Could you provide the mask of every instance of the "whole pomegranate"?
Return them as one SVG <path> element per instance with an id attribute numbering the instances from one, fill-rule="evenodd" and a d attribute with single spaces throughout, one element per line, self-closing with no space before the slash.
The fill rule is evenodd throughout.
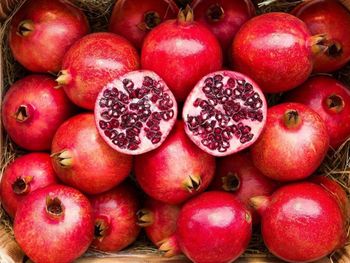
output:
<path id="1" fill-rule="evenodd" d="M 234 40 L 232 46 L 232 58 L 234 69 L 249 76 L 256 81 L 264 92 L 271 93 L 275 93 L 285 91 L 293 88 L 304 82 L 309 76 L 313 67 L 313 53 L 322 50 L 322 46 L 316 43 L 324 40 L 324 37 L 319 35 L 312 36 L 303 21 L 287 13 L 273 12 L 260 15 L 251 19 L 241 27 Z"/>
<path id="2" fill-rule="evenodd" d="M 132 0 L 123 0 L 121 1 L 117 1 L 114 7 L 109 25 L 109 31 L 121 35 L 130 41 L 133 45 L 139 49 L 141 48 L 143 41 L 148 32 L 165 20 L 175 18 L 179 10 L 176 4 L 173 0 L 145 0 L 137 2 L 137 4 Z"/>
<path id="3" fill-rule="evenodd" d="M 184 123 L 181 121 L 177 121 L 172 131 L 162 145 L 156 149 L 145 154 L 136 156 L 134 160 L 134 169 L 137 181 L 145 192 L 154 199 L 170 204 L 178 204 L 203 191 L 207 188 L 214 175 L 215 169 L 215 158 L 201 150 L 189 140 L 184 131 Z"/>
<path id="4" fill-rule="evenodd" d="M 284 186 L 279 189 L 270 197 L 262 196 L 252 198 L 251 202 L 261 215 L 262 217 L 261 231 L 265 244 L 274 255 L 288 262 L 308 262 L 315 261 L 327 255 L 344 244 L 346 234 L 345 230 L 345 226 L 341 210 L 336 202 L 322 187 L 312 183 L 303 182 Z"/>
<path id="5" fill-rule="evenodd" d="M 135 241 L 140 231 L 140 228 L 137 224 L 137 220 L 136 213 L 139 207 L 136 191 L 131 185 L 124 183 L 115 188 L 104 193 L 91 197 L 90 199 L 94 213 L 95 223 L 95 239 L 91 246 L 102 251 L 119 251 Z"/>
<path id="6" fill-rule="evenodd" d="M 14 222 L 14 234 L 17 242 L 29 258 L 37 263 L 68 263 L 79 257 L 86 251 L 93 239 L 94 230 L 93 215 L 91 206 L 88 199 L 76 189 L 61 185 L 52 185 L 35 191 L 26 197 L 18 208 Z"/>
<path id="7" fill-rule="evenodd" d="M 74 113 L 74 107 L 66 95 L 63 90 L 55 89 L 56 83 L 51 77 L 44 75 L 29 75 L 14 83 L 10 88 L 5 95 L 2 106 L 2 118 L 4 127 L 11 138 L 17 145 L 27 150 L 35 151 L 50 150 L 52 139 L 58 127 Z"/>
<path id="8" fill-rule="evenodd" d="M 52 147 L 52 161 L 54 169 L 58 176 L 63 182 L 80 190 L 86 193 L 93 194 L 97 194 L 108 190 L 120 183 L 127 177 L 131 170 L 132 161 L 132 157 L 115 151 L 107 145 L 99 135 L 95 125 L 94 117 L 92 113 L 85 113 L 74 116 L 61 125 L 57 131 L 53 140 Z"/>
<path id="9" fill-rule="evenodd" d="M 170 20 L 166 21 L 155 28 L 148 34 L 144 41 L 141 54 L 141 62 L 142 68 L 154 71 L 166 82 L 170 89 L 174 94 L 177 101 L 184 101 L 191 90 L 200 78 L 209 73 L 220 69 L 222 65 L 222 52 L 218 41 L 212 33 L 204 26 L 193 20 L 193 12 L 189 7 L 179 12 L 177 20 Z"/>
<path id="10" fill-rule="evenodd" d="M 128 72 L 110 83 L 102 89 L 97 98 L 95 108 L 95 113 L 96 125 L 100 134 L 107 144 L 114 149 L 125 154 L 136 155 L 150 151 L 160 146 L 168 135 L 174 125 L 177 115 L 177 105 L 174 96 L 165 83 L 158 75 L 153 72 L 145 70 Z"/>
<path id="11" fill-rule="evenodd" d="M 322 43 L 326 48 L 325 52 L 321 52 L 316 55 L 313 70 L 316 72 L 331 72 L 339 69 L 350 61 L 350 49 L 348 48 L 350 45 L 350 36 L 348 33 L 348 29 L 350 26 L 350 13 L 339 1 L 329 0 L 313 0 L 309 1 L 304 1 L 295 8 L 291 13 L 303 21 L 304 21 L 312 34 L 327 34 L 327 40 Z"/>
<path id="12" fill-rule="evenodd" d="M 282 103 L 268 109 L 266 127 L 256 143 L 251 148 L 252 159 L 256 167 L 266 176 L 279 181 L 290 181 L 303 179 L 309 176 L 316 170 L 323 160 L 327 152 L 329 145 L 329 138 L 326 126 L 321 117 L 314 111 L 310 108 L 302 104 L 296 103 Z"/>
<path id="13" fill-rule="evenodd" d="M 330 138 L 330 146 L 335 149 L 336 149 L 350 137 L 350 92 L 349 88 L 334 78 L 327 76 L 316 76 L 309 79 L 299 87 L 289 92 L 285 96 L 286 100 L 304 104 L 308 106 L 318 113 L 325 122 Z"/>
<path id="14" fill-rule="evenodd" d="M 60 0 L 29 0 L 24 4 L 14 16 L 11 21 L 9 40 L 10 47 L 15 58 L 25 67 L 31 71 L 36 72 L 58 72 L 61 68 L 63 56 L 72 44 L 77 40 L 85 35 L 89 32 L 89 25 L 86 17 L 83 12 L 68 1 Z"/>
<path id="15" fill-rule="evenodd" d="M 252 230 L 251 215 L 241 202 L 228 193 L 217 191 L 203 193 L 187 202 L 182 208 L 178 217 L 176 234 L 178 242 L 184 254 L 194 262 L 199 263 L 213 262 L 217 263 L 232 262 L 242 254 L 247 247 L 251 237 Z"/>
<path id="16" fill-rule="evenodd" d="M 263 129 L 266 121 L 266 112 L 267 104 L 264 95 L 256 83 L 248 77 L 237 72 L 229 71 L 217 71 L 209 74 L 203 77 L 196 85 L 188 96 L 184 106 L 182 115 L 185 122 L 185 130 L 190 139 L 199 147 L 204 151 L 215 156 L 226 156 L 244 149 L 250 146 L 256 141 Z"/>
<path id="17" fill-rule="evenodd" d="M 0 184 L 0 197 L 2 206 L 11 217 L 14 217 L 18 206 L 28 194 L 38 189 L 57 183 L 57 179 L 52 166 L 49 154 L 45 153 L 30 153 L 17 158 L 6 167 L 2 176 Z"/>
<path id="18" fill-rule="evenodd" d="M 262 195 L 270 195 L 277 187 L 277 183 L 263 175 L 254 165 L 249 152 L 243 152 L 217 159 L 217 166 L 214 179 L 209 188 L 212 190 L 218 190 L 230 192 L 238 199 L 244 203 L 252 215 L 252 221 L 254 225 L 260 222 L 260 217 L 250 206 L 249 201 L 251 197 Z"/>
<path id="19" fill-rule="evenodd" d="M 87 35 L 78 41 L 68 50 L 63 59 L 62 68 L 56 81 L 59 85 L 63 87 L 68 96 L 74 103 L 83 108 L 90 110 L 94 109 L 95 102 L 98 94 L 106 84 L 121 75 L 125 73 L 139 68 L 139 57 L 135 48 L 125 39 L 112 33 L 101 32 Z"/>
<path id="20" fill-rule="evenodd" d="M 232 43 L 234 37 L 242 25 L 251 18 L 255 15 L 255 8 L 251 0 L 240 0 L 236 1 L 228 0 L 223 0 L 219 1 L 215 0 L 196 0 L 192 2 L 192 6 L 195 14 L 195 20 L 201 23 L 209 28 L 217 38 L 221 45 L 223 51 L 228 51 Z"/>

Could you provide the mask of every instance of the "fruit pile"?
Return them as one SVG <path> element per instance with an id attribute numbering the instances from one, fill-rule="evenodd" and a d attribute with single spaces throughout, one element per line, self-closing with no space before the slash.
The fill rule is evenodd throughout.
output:
<path id="1" fill-rule="evenodd" d="M 14 57 L 29 73 L 11 85 L 5 95 L 2 105 L 2 123 L 8 135 L 18 148 L 28 151 L 8 164 L 4 170 L 0 185 L 1 204 L 13 221 L 15 239 L 30 259 L 38 263 L 69 263 L 81 256 L 89 247 L 103 252 L 117 252 L 133 244 L 143 227 L 148 238 L 167 258 L 182 253 L 195 263 L 233 262 L 246 250 L 254 229 L 261 232 L 265 245 L 272 254 L 288 262 L 309 262 L 322 258 L 346 244 L 350 204 L 344 188 L 318 171 L 328 151 L 344 145 L 350 139 L 350 89 L 329 74 L 340 69 L 350 61 L 350 12 L 336 0 L 311 0 L 301 3 L 290 12 L 271 12 L 257 15 L 255 5 L 249 0 L 195 0 L 189 5 L 171 0 L 119 0 L 115 3 L 107 32 L 91 32 L 89 21 L 82 10 L 66 0 L 28 0 L 11 19 L 9 31 L 9 45 Z M 272 97 L 279 98 L 276 103 L 268 103 Z"/>

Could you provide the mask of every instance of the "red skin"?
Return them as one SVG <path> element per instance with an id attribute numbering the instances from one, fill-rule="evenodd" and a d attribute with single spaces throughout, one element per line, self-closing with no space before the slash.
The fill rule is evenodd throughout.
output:
<path id="1" fill-rule="evenodd" d="M 308 80 L 299 87 L 286 94 L 286 100 L 304 104 L 308 106 L 318 113 L 325 122 L 330 138 L 330 144 L 332 148 L 336 149 L 350 137 L 350 92 L 349 88 L 337 80 L 328 76 L 315 76 Z M 327 105 L 327 98 L 333 95 L 336 95 L 342 98 L 344 106 L 342 110 L 338 112 Z"/>
<path id="2" fill-rule="evenodd" d="M 232 193 L 236 198 L 244 203 L 249 211 L 251 212 L 253 220 L 253 224 L 258 224 L 260 221 L 260 217 L 249 204 L 250 197 L 264 195 L 271 195 L 277 186 L 276 182 L 264 176 L 254 165 L 248 152 L 242 152 L 240 153 L 234 154 L 217 160 L 217 167 L 214 179 L 211 184 L 210 189 L 215 190 L 226 191 Z M 228 178 L 236 176 L 238 180 L 238 186 L 230 189 L 230 184 L 226 182 L 224 178 Z"/>
<path id="3" fill-rule="evenodd" d="M 304 82 L 309 76 L 312 70 L 313 62 L 310 40 L 311 36 L 306 26 L 302 21 L 295 17 L 286 13 L 276 13 L 263 14 L 253 18 L 243 25 L 233 41 L 231 55 L 234 69 L 247 75 L 256 81 L 264 92 L 271 93 L 275 93 L 285 91 L 293 88 Z"/>
<path id="4" fill-rule="evenodd" d="M 57 183 L 57 179 L 52 166 L 49 154 L 45 153 L 30 153 L 17 158 L 10 164 L 6 168 L 3 174 L 0 184 L 0 196 L 2 205 L 8 214 L 13 218 L 16 213 L 18 205 L 22 202 L 26 196 L 37 189 L 43 188 L 49 185 Z M 15 192 L 13 187 L 17 179 L 23 179 L 27 185 L 23 192 Z"/>
<path id="5" fill-rule="evenodd" d="M 145 37 L 152 28 L 147 28 L 146 24 L 144 24 L 146 21 L 145 16 L 150 12 L 156 12 L 161 20 L 159 23 L 163 22 L 165 20 L 172 19 L 176 18 L 178 11 L 176 4 L 171 0 L 146 0 L 140 1 L 136 4 L 131 0 L 120 0 L 115 4 L 110 21 L 109 27 L 109 31 L 120 35 L 124 37 L 130 41 L 136 48 L 141 49 L 143 41 Z"/>
<path id="6" fill-rule="evenodd" d="M 288 262 L 306 262 L 315 261 L 324 257 L 343 244 L 344 238 L 346 236 L 345 227 L 341 211 L 338 206 L 336 201 L 321 187 L 315 184 L 305 182 L 285 186 L 276 191 L 270 198 L 270 203 L 269 200 L 257 207 L 262 216 L 262 234 L 265 244 L 274 255 Z"/>
<path id="7" fill-rule="evenodd" d="M 196 22 L 191 21 L 169 20 L 158 26 L 149 33 L 145 39 L 142 49 L 141 58 L 141 62 L 142 68 L 151 70 L 157 73 L 167 84 L 178 102 L 184 101 L 189 93 L 198 81 L 205 75 L 211 72 L 221 69 L 222 63 L 222 52 L 219 43 L 213 34 L 204 26 Z"/>
<path id="8" fill-rule="evenodd" d="M 62 69 L 67 71 L 67 78 L 63 87 L 69 98 L 77 105 L 86 109 L 93 110 L 97 96 L 101 89 L 109 82 L 127 72 L 135 70 L 139 68 L 139 57 L 135 48 L 124 38 L 111 33 L 93 33 L 81 39 L 74 44 L 65 55 L 63 61 Z"/>
<path id="9" fill-rule="evenodd" d="M 323 160 L 327 152 L 329 145 L 329 137 L 325 123 L 317 113 L 305 105 L 297 103 L 284 103 L 272 107 L 268 109 L 267 118 L 265 129 L 251 149 L 252 159 L 255 166 L 266 176 L 278 181 L 290 181 L 303 179 L 309 176 L 316 170 Z M 296 110 L 300 116 L 301 124 L 297 127 L 287 127 L 283 119 L 285 112 L 289 110 Z"/>
<path id="10" fill-rule="evenodd" d="M 213 262 L 217 263 L 232 262 L 242 254 L 247 247 L 251 237 L 252 229 L 251 216 L 242 203 L 241 203 L 230 194 L 223 192 L 213 191 L 204 193 L 192 199 L 183 206 L 180 212 L 177 224 L 177 239 L 184 254 L 196 263 L 206 263 Z"/>
<path id="11" fill-rule="evenodd" d="M 128 155 L 122 154 L 114 150 L 107 145 L 100 136 L 96 128 L 93 113 L 83 113 L 75 116 L 65 122 L 57 131 L 53 140 L 52 147 L 52 161 L 54 169 L 60 179 L 65 183 L 86 193 L 93 194 L 97 194 L 108 190 L 120 183 L 127 177 L 131 170 L 132 162 L 132 157 Z M 60 166 L 60 159 L 55 156 L 63 151 L 68 151 L 70 159 L 72 164 L 65 167 Z"/>
<path id="12" fill-rule="evenodd" d="M 241 0 L 237 1 L 227 0 L 223 0 L 219 1 L 215 0 L 197 0 L 192 2 L 192 6 L 194 10 L 195 16 L 195 20 L 203 24 L 209 28 L 217 38 L 221 45 L 223 51 L 228 51 L 232 43 L 234 37 L 242 25 L 251 18 L 255 15 L 255 8 L 253 4 L 250 0 Z M 208 11 L 210 11 L 210 7 L 216 4 L 220 4 L 218 5 L 223 9 L 224 13 L 223 17 L 217 21 L 208 16 Z"/>
<path id="13" fill-rule="evenodd" d="M 66 95 L 63 90 L 55 89 L 57 85 L 55 81 L 50 77 L 45 75 L 30 75 L 14 83 L 7 92 L 4 99 L 2 107 L 2 114 L 3 124 L 7 132 L 13 141 L 19 146 L 27 150 L 36 151 L 50 150 L 53 137 L 58 127 L 75 112 L 75 108 Z M 15 115 L 21 105 L 26 106 L 29 117 L 24 121 L 20 121 L 16 119 Z"/>
<path id="14" fill-rule="evenodd" d="M 26 2 L 16 14 L 13 18 L 11 23 L 9 43 L 14 57 L 25 67 L 29 70 L 35 72 L 58 72 L 61 68 L 63 56 L 72 44 L 77 40 L 85 35 L 90 31 L 88 22 L 86 17 L 82 11 L 67 1 L 59 0 L 31 0 Z M 32 20 L 34 24 L 34 30 L 28 36 L 22 36 L 17 33 L 18 27 L 23 20 Z"/>
<path id="15" fill-rule="evenodd" d="M 198 148 L 186 135 L 184 129 L 184 123 L 181 121 L 177 121 L 172 131 L 162 145 L 156 149 L 143 155 L 136 156 L 134 162 L 134 167 L 136 178 L 141 187 L 148 195 L 157 200 L 170 204 L 179 204 L 193 196 L 205 190 L 209 184 L 214 175 L 215 169 L 215 158 Z M 190 191 L 185 186 L 185 182 L 190 176 L 195 176 L 200 177 L 201 181 L 199 189 Z"/>
<path id="16" fill-rule="evenodd" d="M 52 185 L 34 192 L 27 197 L 18 208 L 14 223 L 14 233 L 16 241 L 31 260 L 37 263 L 69 263 L 83 254 L 87 249 L 93 239 L 93 230 L 94 230 L 92 209 L 88 199 L 76 189 L 61 185 Z M 61 202 L 63 206 L 63 214 L 55 216 L 49 213 L 46 209 L 47 198 L 58 198 Z"/>
<path id="17" fill-rule="evenodd" d="M 329 43 L 338 42 L 342 48 L 342 52 L 340 55 L 332 56 L 327 52 L 321 52 L 315 56 L 314 68 L 313 72 L 331 72 L 339 69 L 345 65 L 350 59 L 350 37 L 348 33 L 348 29 L 350 26 L 350 13 L 340 2 L 332 0 L 313 0 L 311 1 L 305 1 L 298 5 L 291 13 L 305 22 L 310 31 L 313 35 L 320 34 L 326 34 Z"/>
<path id="18" fill-rule="evenodd" d="M 114 252 L 121 250 L 135 241 L 140 231 L 140 228 L 137 224 L 137 220 L 136 213 L 139 208 L 137 196 L 135 189 L 129 185 L 124 183 L 109 191 L 92 197 L 90 199 L 93 208 L 95 220 L 95 228 L 96 226 L 96 221 L 100 221 L 106 229 L 105 235 L 99 239 L 95 237 L 92 247 L 96 248 L 103 251 Z"/>

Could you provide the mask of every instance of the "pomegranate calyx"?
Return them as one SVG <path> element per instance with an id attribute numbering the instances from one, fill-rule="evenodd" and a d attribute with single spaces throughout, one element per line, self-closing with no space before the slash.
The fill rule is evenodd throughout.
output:
<path id="1" fill-rule="evenodd" d="M 218 3 L 216 3 L 212 5 L 208 8 L 206 15 L 207 15 L 207 19 L 211 22 L 217 22 L 223 19 L 225 15 L 225 13 L 223 7 Z"/>
<path id="2" fill-rule="evenodd" d="M 137 225 L 139 225 L 141 227 L 147 227 L 153 224 L 154 222 L 154 215 L 150 210 L 146 209 L 141 209 L 136 212 L 137 217 Z"/>
<path id="3" fill-rule="evenodd" d="M 267 196 L 257 196 L 250 198 L 249 201 L 250 206 L 254 208 L 261 216 L 269 205 L 270 201 L 270 198 Z"/>
<path id="4" fill-rule="evenodd" d="M 17 35 L 22 36 L 20 37 L 25 37 L 31 34 L 34 30 L 34 24 L 32 20 L 24 20 L 20 22 L 17 29 Z"/>
<path id="5" fill-rule="evenodd" d="M 69 83 L 71 80 L 71 76 L 68 71 L 69 70 L 61 70 L 58 74 L 56 80 L 57 84 L 58 82 L 58 87 L 69 84 Z"/>
<path id="6" fill-rule="evenodd" d="M 149 11 L 145 13 L 144 16 L 143 22 L 140 23 L 136 26 L 142 31 L 148 31 L 155 27 L 161 23 L 161 18 L 159 14 L 155 11 Z"/>
<path id="7" fill-rule="evenodd" d="M 168 238 L 164 239 L 157 243 L 157 244 L 159 251 L 163 252 L 164 253 L 163 256 L 166 257 L 172 257 L 176 255 L 181 253 L 180 250 L 180 249 L 176 240 L 176 236 L 174 235 L 173 235 Z"/>
<path id="8" fill-rule="evenodd" d="M 318 34 L 313 36 L 309 39 L 308 43 L 311 47 L 312 53 L 316 55 L 316 54 L 323 53 L 327 52 L 328 48 L 329 48 L 327 44 L 327 36 L 324 34 Z"/>
<path id="9" fill-rule="evenodd" d="M 327 107 L 331 112 L 338 113 L 342 111 L 344 109 L 345 103 L 343 99 L 340 95 L 334 94 L 332 94 L 326 99 L 326 103 Z"/>
<path id="10" fill-rule="evenodd" d="M 200 189 L 201 185 L 201 177 L 198 175 L 189 175 L 184 181 L 184 183 L 183 183 L 186 190 L 191 193 L 196 192 Z"/>
<path id="11" fill-rule="evenodd" d="M 101 242 L 107 234 L 109 229 L 109 217 L 107 216 L 99 216 L 99 217 L 95 219 L 94 232 L 94 238 Z"/>
<path id="12" fill-rule="evenodd" d="M 46 199 L 46 211 L 48 216 L 53 219 L 57 219 L 61 218 L 64 214 L 65 207 L 64 206 L 61 201 L 58 197 L 53 197 L 47 196 Z"/>
<path id="13" fill-rule="evenodd" d="M 51 154 L 51 157 L 63 168 L 67 168 L 71 167 L 73 162 L 72 153 L 68 150 L 62 150 L 64 151 L 59 151 L 61 152 Z"/>
<path id="14" fill-rule="evenodd" d="M 23 177 L 18 177 L 12 185 L 13 192 L 19 195 L 22 195 L 28 193 L 30 189 L 30 183 L 33 179 L 33 176 L 25 176 Z"/>
<path id="15" fill-rule="evenodd" d="M 178 18 L 177 20 L 179 24 L 185 25 L 190 23 L 194 21 L 193 11 L 191 7 L 188 4 L 185 9 L 180 10 L 178 14 Z"/>
<path id="16" fill-rule="evenodd" d="M 14 116 L 15 116 L 16 121 L 20 122 L 24 122 L 29 118 L 30 118 L 29 108 L 28 105 L 20 105 L 17 109 Z"/>
<path id="17" fill-rule="evenodd" d="M 302 123 L 302 120 L 300 116 L 299 115 L 298 111 L 292 109 L 286 111 L 283 116 L 283 121 L 285 126 L 290 129 L 295 129 L 299 128 Z"/>
<path id="18" fill-rule="evenodd" d="M 238 173 L 235 173 L 229 172 L 226 176 L 222 177 L 222 187 L 225 191 L 232 192 L 236 191 L 240 186 L 240 180 L 237 174 Z"/>

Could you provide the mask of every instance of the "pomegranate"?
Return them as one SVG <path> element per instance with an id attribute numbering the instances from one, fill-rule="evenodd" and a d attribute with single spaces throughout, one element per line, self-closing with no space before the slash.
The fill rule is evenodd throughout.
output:
<path id="1" fill-rule="evenodd" d="M 104 193 L 91 197 L 90 200 L 93 208 L 95 221 L 95 239 L 91 246 L 103 251 L 119 251 L 135 241 L 140 231 L 140 227 L 137 224 L 137 220 L 136 213 L 139 207 L 136 191 L 131 185 L 124 183 L 115 188 Z"/>
<path id="2" fill-rule="evenodd" d="M 0 195 L 1 203 L 5 210 L 12 218 L 14 217 L 18 206 L 28 194 L 38 189 L 57 183 L 56 176 L 52 167 L 50 156 L 46 153 L 30 153 L 17 158 L 5 168 L 0 185 Z"/>
<path id="3" fill-rule="evenodd" d="M 146 235 L 155 245 L 165 252 L 165 256 L 169 257 L 174 255 L 180 253 L 179 249 L 175 240 L 174 234 L 176 229 L 176 223 L 180 209 L 180 206 L 171 205 L 149 198 L 145 201 L 144 208 L 137 212 L 138 221 L 138 225 L 145 228 Z M 171 243 L 175 241 L 174 245 Z"/>
<path id="4" fill-rule="evenodd" d="M 29 0 L 24 4 L 11 20 L 9 40 L 10 47 L 15 58 L 25 67 L 31 71 L 36 72 L 58 72 L 61 68 L 63 56 L 72 44 L 77 40 L 85 35 L 89 32 L 89 25 L 86 17 L 83 12 L 68 1 L 60 0 Z"/>
<path id="5" fill-rule="evenodd" d="M 210 154 L 216 156 L 226 156 L 244 149 L 248 147 L 255 142 L 262 131 L 266 121 L 266 112 L 267 104 L 264 95 L 256 83 L 248 77 L 237 72 L 229 71 L 218 71 L 207 75 L 202 78 L 187 97 L 183 111 L 183 119 L 185 122 L 185 130 L 190 139 L 200 148 Z"/>
<path id="6" fill-rule="evenodd" d="M 215 158 L 201 150 L 189 140 L 184 131 L 184 123 L 178 120 L 169 136 L 161 146 L 155 150 L 142 155 L 136 156 L 134 162 L 134 169 L 137 180 L 141 187 L 148 195 L 157 200 L 170 204 L 178 204 L 203 191 L 207 188 L 214 175 L 215 169 Z"/>
<path id="7" fill-rule="evenodd" d="M 242 25 L 251 18 L 255 15 L 255 8 L 251 0 L 240 0 L 236 1 L 228 0 L 223 0 L 219 1 L 215 0 L 196 0 L 191 4 L 194 10 L 195 16 L 195 20 L 207 26 L 213 33 L 216 36 L 220 43 L 223 51 L 228 51 L 232 43 L 234 37 Z"/>
<path id="8" fill-rule="evenodd" d="M 130 72 L 123 75 L 103 88 L 96 99 L 95 112 L 96 125 L 102 137 L 110 147 L 120 152 L 127 154 L 136 155 L 150 151 L 160 146 L 168 135 L 176 120 L 177 114 L 177 107 L 176 100 L 164 81 L 158 75 L 153 72 L 144 70 Z"/>
<path id="9" fill-rule="evenodd" d="M 309 76 L 313 67 L 313 52 L 319 52 L 324 46 L 316 44 L 324 40 L 324 36 L 318 35 L 312 37 L 304 22 L 299 19 L 287 13 L 273 12 L 260 15 L 250 20 L 242 26 L 239 32 L 237 33 L 232 45 L 232 59 L 234 67 L 236 70 L 248 75 L 258 83 L 263 91 L 269 93 L 275 93 L 285 91 L 293 88 L 304 82 Z"/>
<path id="10" fill-rule="evenodd" d="M 63 59 L 62 69 L 59 74 L 56 80 L 58 85 L 62 86 L 70 99 L 77 105 L 86 109 L 93 110 L 97 96 L 101 89 L 109 82 L 121 75 L 125 73 L 139 68 L 139 57 L 135 48 L 125 39 L 115 34 L 102 32 L 104 33 L 95 33 L 85 36 L 74 44 L 65 55 Z"/>
<path id="11" fill-rule="evenodd" d="M 94 117 L 92 113 L 85 113 L 74 116 L 61 125 L 57 131 L 53 140 L 52 147 L 52 161 L 54 169 L 58 176 L 63 182 L 76 188 L 86 193 L 93 194 L 97 194 L 108 190 L 119 184 L 127 177 L 131 170 L 132 161 L 132 157 L 115 151 L 107 145 L 99 135 L 95 125 Z"/>
<path id="12" fill-rule="evenodd" d="M 14 222 L 14 234 L 17 242 L 29 258 L 37 263 L 68 263 L 79 257 L 86 251 L 93 239 L 93 215 L 91 206 L 88 199 L 76 189 L 61 185 L 52 185 L 33 192 L 25 198 L 18 208 Z"/>
<path id="13" fill-rule="evenodd" d="M 287 100 L 304 104 L 308 106 L 318 113 L 325 122 L 330 138 L 330 146 L 335 149 L 337 148 L 350 137 L 350 92 L 349 88 L 340 82 L 333 78 L 328 76 L 316 76 L 309 79 L 299 87 L 289 92 L 285 96 Z"/>
<path id="14" fill-rule="evenodd" d="M 176 4 L 173 0 L 147 0 L 139 1 L 136 5 L 134 0 L 122 0 L 121 1 L 117 1 L 114 7 L 110 21 L 109 27 L 109 31 L 121 35 L 130 41 L 133 45 L 139 49 L 141 48 L 143 41 L 148 32 L 165 20 L 175 18 L 179 10 Z"/>
<path id="15" fill-rule="evenodd" d="M 344 244 L 346 234 L 345 230 L 345 226 L 341 211 L 335 200 L 321 187 L 315 184 L 306 182 L 301 182 L 284 186 L 277 190 L 271 197 L 261 196 L 252 198 L 251 202 L 261 215 L 262 219 L 261 231 L 265 244 L 274 255 L 288 262 L 308 262 L 315 261 L 322 258 L 330 253 Z"/>
<path id="16" fill-rule="evenodd" d="M 329 138 L 326 126 L 321 117 L 314 111 L 310 108 L 302 104 L 296 103 L 282 103 L 268 109 L 266 126 L 258 141 L 251 147 L 252 158 L 255 166 L 266 176 L 279 181 L 289 181 L 303 179 L 311 175 L 319 166 L 326 155 L 329 145 Z"/>
<path id="17" fill-rule="evenodd" d="M 13 141 L 19 146 L 28 150 L 35 151 L 50 150 L 52 139 L 58 127 L 67 119 L 71 116 L 74 111 L 74 107 L 65 94 L 63 90 L 55 89 L 56 83 L 51 77 L 44 75 L 30 75 L 14 83 L 6 93 L 3 101 L 2 110 L 2 114 L 3 124 L 7 132 Z"/>
<path id="18" fill-rule="evenodd" d="M 190 258 L 193 262 L 199 263 L 212 262 L 218 263 L 225 262 L 231 262 L 238 258 L 244 251 L 247 247 L 251 237 L 252 230 L 251 215 L 241 202 L 228 193 L 217 191 L 213 191 L 204 193 L 188 201 L 182 208 L 178 217 L 176 234 L 180 246 L 185 255 Z"/>
<path id="19" fill-rule="evenodd" d="M 314 69 L 315 72 L 331 72 L 339 69 L 350 61 L 350 49 L 348 48 L 350 45 L 350 36 L 348 33 L 348 29 L 350 26 L 350 13 L 340 2 L 332 0 L 312 0 L 310 1 L 305 1 L 298 5 L 291 13 L 303 21 L 304 21 L 312 34 L 327 34 L 327 40 L 323 44 L 327 47 L 326 51 L 320 53 L 315 56 Z"/>
<path id="20" fill-rule="evenodd" d="M 150 32 L 145 39 L 142 49 L 141 56 L 141 62 L 142 68 L 154 71 L 166 82 L 178 101 L 184 101 L 193 87 L 201 77 L 213 71 L 219 70 L 222 65 L 222 52 L 218 41 L 212 33 L 204 26 L 193 20 L 193 12 L 189 7 L 184 10 L 180 11 L 177 20 L 168 20 L 161 24 Z"/>
<path id="21" fill-rule="evenodd" d="M 250 198 L 260 195 L 270 195 L 277 187 L 276 183 L 262 174 L 254 165 L 249 152 L 244 152 L 217 159 L 217 167 L 214 179 L 209 188 L 213 190 L 218 190 L 230 192 L 238 199 L 244 203 L 252 215 L 252 221 L 254 225 L 260 222 L 260 218 L 256 212 L 250 206 L 249 202 Z"/>

